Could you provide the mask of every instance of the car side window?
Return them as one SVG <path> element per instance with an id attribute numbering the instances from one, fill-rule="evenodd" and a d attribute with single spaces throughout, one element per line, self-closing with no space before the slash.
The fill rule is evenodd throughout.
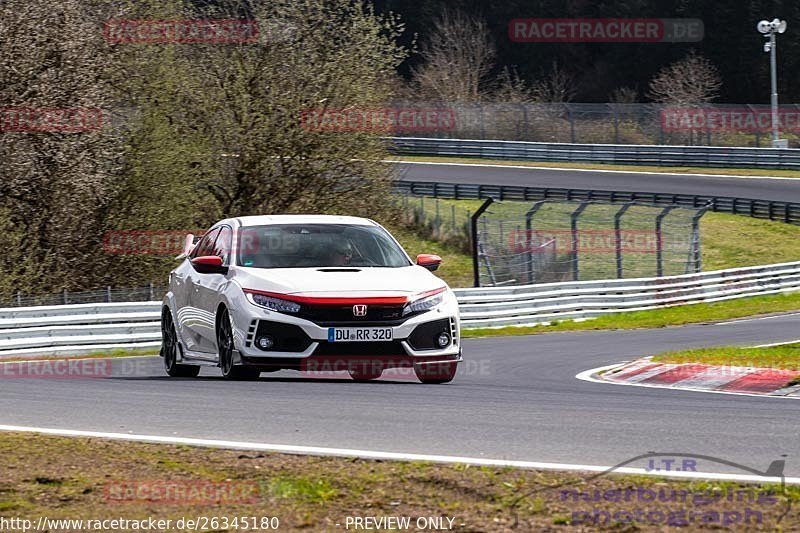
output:
<path id="1" fill-rule="evenodd" d="M 224 266 L 229 266 L 230 262 L 230 255 L 232 247 L 232 238 L 233 232 L 231 227 L 227 226 L 222 226 L 214 244 L 212 253 L 209 255 L 215 255 L 221 257 Z"/>
<path id="2" fill-rule="evenodd" d="M 191 255 L 191 258 L 212 255 L 213 245 L 217 236 L 220 232 L 220 228 L 215 228 L 215 229 L 206 233 L 198 244 L 194 249 Z"/>

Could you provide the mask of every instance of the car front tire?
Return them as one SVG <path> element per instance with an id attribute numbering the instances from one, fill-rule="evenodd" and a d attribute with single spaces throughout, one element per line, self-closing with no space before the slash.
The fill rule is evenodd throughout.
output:
<path id="1" fill-rule="evenodd" d="M 161 326 L 162 332 L 162 339 L 161 354 L 166 372 L 171 377 L 198 377 L 201 367 L 193 365 L 186 365 L 177 363 L 178 344 L 176 332 L 170 311 L 165 308 L 162 312 Z"/>
<path id="2" fill-rule="evenodd" d="M 219 365 L 224 379 L 233 380 L 252 380 L 257 379 L 260 375 L 260 370 L 233 364 L 233 359 L 234 341 L 231 323 L 228 311 L 223 308 L 220 312 L 217 328 L 217 344 Z"/>

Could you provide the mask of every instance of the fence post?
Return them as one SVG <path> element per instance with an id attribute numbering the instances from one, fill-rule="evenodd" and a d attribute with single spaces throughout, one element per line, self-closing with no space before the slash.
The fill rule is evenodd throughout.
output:
<path id="1" fill-rule="evenodd" d="M 441 233 L 441 229 L 440 208 L 440 200 L 437 195 L 435 202 L 435 223 L 436 231 L 437 233 Z"/>
<path id="2" fill-rule="evenodd" d="M 579 246 L 578 223 L 578 218 L 589 204 L 589 201 L 583 201 L 579 206 L 571 215 L 571 232 L 572 236 L 571 243 L 572 269 L 573 281 L 578 281 L 580 276 L 579 273 Z"/>
<path id="3" fill-rule="evenodd" d="M 623 278 L 622 238 L 621 240 L 621 218 L 630 207 L 634 205 L 634 203 L 627 203 L 618 210 L 614 218 L 615 242 L 616 268 L 618 280 Z"/>
<path id="4" fill-rule="evenodd" d="M 148 286 L 149 288 L 149 301 L 155 301 L 154 286 L 153 282 L 150 282 Z"/>
<path id="5" fill-rule="evenodd" d="M 66 305 L 68 304 L 68 298 L 67 291 L 68 290 L 64 289 L 62 294 L 63 304 Z"/>
<path id="6" fill-rule="evenodd" d="M 569 104 L 565 104 L 570 125 L 570 133 L 571 143 L 576 143 L 575 132 L 575 126 L 573 117 L 571 109 Z"/>
<path id="7" fill-rule="evenodd" d="M 704 208 L 697 212 L 692 219 L 692 231 L 693 263 L 694 272 L 697 273 L 702 271 L 702 262 L 701 247 L 699 231 L 699 224 L 700 218 L 704 215 L 707 208 Z"/>
<path id="8" fill-rule="evenodd" d="M 526 236 L 525 240 L 526 250 L 526 264 L 528 272 L 528 283 L 532 284 L 534 279 L 533 274 L 533 261 L 532 248 L 533 244 L 532 225 L 532 218 L 545 202 L 546 201 L 537 201 L 525 215 Z"/>
<path id="9" fill-rule="evenodd" d="M 112 301 L 112 299 L 111 286 L 107 286 L 106 293 L 107 299 L 106 297 L 107 303 L 111 303 Z"/>
<path id="10" fill-rule="evenodd" d="M 479 257 L 478 256 L 479 252 L 478 221 L 482 215 L 494 201 L 492 197 L 488 197 L 484 202 L 472 216 L 470 222 L 472 247 L 473 261 L 474 287 L 480 287 Z"/>
<path id="11" fill-rule="evenodd" d="M 18 289 L 16 294 L 17 296 L 17 304 L 20 308 L 22 305 L 22 300 L 21 291 L 19 290 Z"/>
<path id="12" fill-rule="evenodd" d="M 660 214 L 656 218 L 656 227 L 657 249 L 657 256 L 656 260 L 657 264 L 657 277 L 663 277 L 663 241 L 662 230 L 661 232 L 663 218 L 667 216 L 674 206 L 670 206 L 663 209 Z"/>
<path id="13" fill-rule="evenodd" d="M 523 137 L 524 140 L 529 140 L 529 127 L 528 112 L 526 104 L 519 104 L 522 109 L 523 113 L 524 122 Z"/>
<path id="14" fill-rule="evenodd" d="M 619 127 L 618 120 L 617 103 L 611 104 L 613 112 L 614 136 L 614 143 L 619 145 Z"/>

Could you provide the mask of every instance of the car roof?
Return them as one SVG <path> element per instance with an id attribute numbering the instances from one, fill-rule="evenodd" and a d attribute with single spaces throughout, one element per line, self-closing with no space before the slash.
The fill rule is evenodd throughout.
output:
<path id="1" fill-rule="evenodd" d="M 264 215 L 260 216 L 249 216 L 239 217 L 236 219 L 242 227 L 281 224 L 337 224 L 360 225 L 368 225 L 373 226 L 377 224 L 369 219 L 359 217 L 330 215 Z"/>

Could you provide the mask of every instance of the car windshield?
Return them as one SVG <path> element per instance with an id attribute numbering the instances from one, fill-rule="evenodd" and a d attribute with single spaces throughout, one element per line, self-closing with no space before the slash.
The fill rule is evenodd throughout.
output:
<path id="1" fill-rule="evenodd" d="M 279 224 L 243 228 L 239 234 L 238 253 L 238 264 L 245 267 L 262 268 L 352 267 L 403 267 L 412 265 L 407 256 L 385 230 L 376 226 L 339 224 Z"/>

